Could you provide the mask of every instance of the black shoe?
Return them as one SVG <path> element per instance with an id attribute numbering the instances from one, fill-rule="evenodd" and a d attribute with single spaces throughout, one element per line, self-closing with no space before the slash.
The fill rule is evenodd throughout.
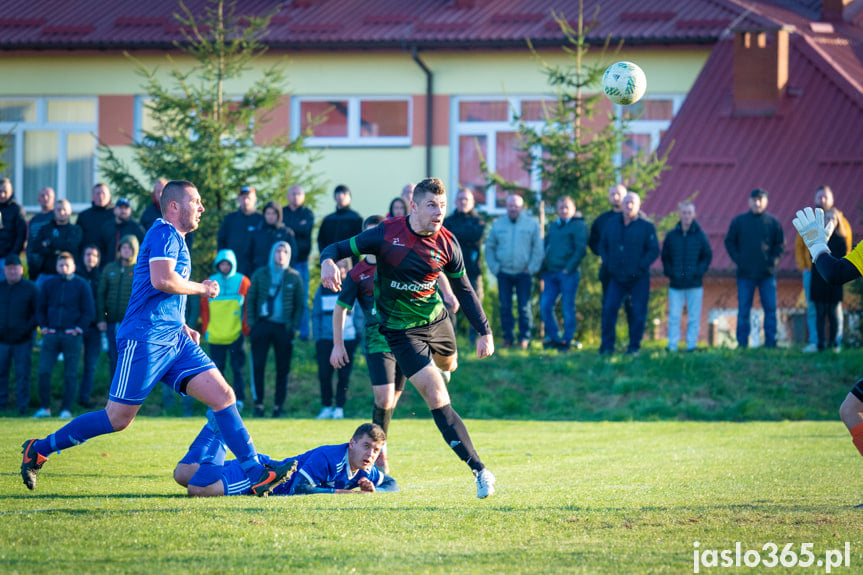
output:
<path id="1" fill-rule="evenodd" d="M 264 407 L 261 405 L 257 405 L 254 407 L 254 411 L 253 413 L 254 417 L 264 417 Z"/>
<path id="2" fill-rule="evenodd" d="M 94 406 L 93 402 L 88 399 L 89 400 L 83 400 L 79 399 L 77 403 L 78 403 L 78 405 L 85 409 L 92 409 Z"/>
<path id="3" fill-rule="evenodd" d="M 22 450 L 23 458 L 21 466 L 21 475 L 26 486 L 31 490 L 35 489 L 37 473 L 48 459 L 48 457 L 42 455 L 35 451 L 33 447 L 36 439 L 32 439 L 25 441 L 22 445 Z"/>
<path id="4" fill-rule="evenodd" d="M 283 412 L 282 407 L 275 407 L 273 411 L 272 417 L 274 418 L 278 418 L 282 416 Z"/>
<path id="5" fill-rule="evenodd" d="M 252 493 L 259 497 L 265 497 L 278 485 L 287 481 L 296 470 L 297 464 L 297 460 L 288 460 L 283 464 L 275 467 L 265 466 L 262 474 L 258 481 L 251 488 Z"/>

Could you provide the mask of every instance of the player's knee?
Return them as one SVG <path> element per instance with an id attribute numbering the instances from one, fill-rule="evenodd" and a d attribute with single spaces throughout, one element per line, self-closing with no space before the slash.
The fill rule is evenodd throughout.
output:
<path id="1" fill-rule="evenodd" d="M 850 427 L 852 427 L 863 420 L 861 417 L 861 412 L 863 412 L 863 404 L 853 393 L 849 393 L 840 406 L 839 413 L 841 420 Z"/>
<path id="2" fill-rule="evenodd" d="M 178 464 L 174 471 L 173 477 L 176 483 L 184 487 L 187 487 L 189 478 L 188 474 L 185 469 L 182 469 L 182 464 Z"/>
<path id="3" fill-rule="evenodd" d="M 450 356 L 435 355 L 434 358 L 435 365 L 442 370 L 451 372 L 456 370 L 458 366 L 457 353 Z"/>
<path id="4" fill-rule="evenodd" d="M 189 497 L 204 497 L 208 496 L 208 494 L 205 487 L 194 485 L 188 485 L 187 489 L 187 493 Z"/>

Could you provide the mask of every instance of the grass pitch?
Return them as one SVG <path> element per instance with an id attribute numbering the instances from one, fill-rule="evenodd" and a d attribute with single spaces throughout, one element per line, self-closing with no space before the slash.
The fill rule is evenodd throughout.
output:
<path id="1" fill-rule="evenodd" d="M 2 477 L 0 490 L 0 573 L 264 573 L 268 572 L 509 573 L 693 573 L 695 541 L 702 549 L 757 549 L 774 542 L 778 547 L 811 543 L 816 560 L 850 542 L 850 567 L 833 568 L 833 573 L 859 573 L 863 565 L 863 510 L 852 508 L 863 501 L 860 459 L 839 422 L 700 423 L 696 422 L 543 422 L 467 421 L 480 455 L 498 477 L 498 493 L 488 500 L 477 500 L 471 474 L 444 444 L 430 419 L 394 420 L 392 427 L 390 452 L 400 494 L 253 498 L 188 499 L 171 478 L 171 471 L 204 421 L 141 417 L 129 430 L 53 455 L 40 474 L 36 492 L 27 491 L 18 474 L 21 441 L 53 431 L 59 422 L 0 418 Z M 280 457 L 299 453 L 318 444 L 345 442 L 359 421 L 282 420 L 249 420 L 249 427 L 260 451 Z M 701 568 L 701 573 L 825 573 L 825 567 L 813 567 Z"/>

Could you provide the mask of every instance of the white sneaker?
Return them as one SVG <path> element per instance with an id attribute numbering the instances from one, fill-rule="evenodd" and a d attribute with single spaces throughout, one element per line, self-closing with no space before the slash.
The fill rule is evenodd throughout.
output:
<path id="1" fill-rule="evenodd" d="M 33 416 L 33 418 L 42 418 L 51 417 L 51 413 L 50 409 L 42 408 L 38 409 Z"/>
<path id="2" fill-rule="evenodd" d="M 477 497 L 483 499 L 495 493 L 495 485 L 496 481 L 494 476 L 488 469 L 484 469 L 479 472 L 475 472 L 477 488 Z"/>
<path id="3" fill-rule="evenodd" d="M 59 419 L 63 420 L 67 420 L 72 418 L 72 413 L 68 410 L 62 410 L 59 415 Z"/>
<path id="4" fill-rule="evenodd" d="M 328 406 L 323 408 L 322 408 L 316 419 L 320 420 L 325 419 L 333 419 L 333 409 Z"/>
<path id="5" fill-rule="evenodd" d="M 818 348 L 817 344 L 813 344 L 811 343 L 801 349 L 802 353 L 816 353 L 818 352 Z"/>
<path id="6" fill-rule="evenodd" d="M 841 353 L 842 349 L 841 345 L 836 345 L 833 349 L 834 353 Z"/>
<path id="7" fill-rule="evenodd" d="M 339 419 L 339 420 L 344 418 L 344 413 L 343 408 L 339 407 L 337 407 L 332 410 L 332 419 Z"/>

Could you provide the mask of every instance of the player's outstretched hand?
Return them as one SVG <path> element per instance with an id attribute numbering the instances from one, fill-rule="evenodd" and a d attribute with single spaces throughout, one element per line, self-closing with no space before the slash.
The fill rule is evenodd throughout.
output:
<path id="1" fill-rule="evenodd" d="M 363 477 L 358 481 L 358 485 L 361 491 L 365 493 L 375 493 L 375 486 L 367 477 Z"/>
<path id="2" fill-rule="evenodd" d="M 205 288 L 207 290 L 205 295 L 209 298 L 212 299 L 218 296 L 220 292 L 220 287 L 217 281 L 207 279 L 209 280 L 203 280 L 202 284 Z"/>
<path id="3" fill-rule="evenodd" d="M 484 335 L 477 338 L 476 349 L 477 357 L 481 359 L 493 355 L 495 349 L 492 334 Z"/>
<path id="4" fill-rule="evenodd" d="M 827 243 L 827 236 L 824 223 L 824 213 L 821 208 L 817 208 L 813 211 L 812 207 L 807 207 L 802 210 L 798 210 L 795 217 L 792 222 L 809 250 L 813 261 L 814 262 L 821 253 L 825 252 L 830 253 Z"/>
<path id="5" fill-rule="evenodd" d="M 328 258 L 321 263 L 321 281 L 323 286 L 335 292 L 339 292 L 341 289 L 341 284 L 342 280 L 340 271 L 339 269 L 333 260 Z"/>
<path id="6" fill-rule="evenodd" d="M 344 345 L 340 345 L 334 344 L 330 359 L 330 363 L 333 368 L 339 369 L 346 366 L 350 360 Z"/>

